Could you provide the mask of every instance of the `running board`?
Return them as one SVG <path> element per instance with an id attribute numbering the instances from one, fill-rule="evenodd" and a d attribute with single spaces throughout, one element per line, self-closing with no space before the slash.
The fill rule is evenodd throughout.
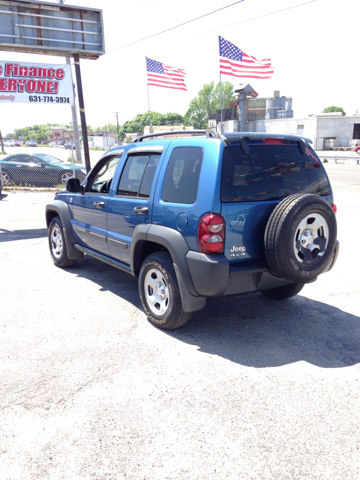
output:
<path id="1" fill-rule="evenodd" d="M 74 247 L 78 250 L 91 256 L 99 260 L 104 262 L 121 270 L 131 274 L 131 275 L 135 276 L 130 267 L 130 266 L 116 260 L 110 258 L 104 255 L 94 251 L 88 248 L 75 244 Z"/>

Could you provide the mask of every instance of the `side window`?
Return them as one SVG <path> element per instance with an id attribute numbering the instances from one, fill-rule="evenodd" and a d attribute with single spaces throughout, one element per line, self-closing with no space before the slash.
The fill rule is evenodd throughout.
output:
<path id="1" fill-rule="evenodd" d="M 10 161 L 17 163 L 29 163 L 34 162 L 33 158 L 31 155 L 21 154 L 16 154 L 18 155 L 13 155 Z"/>
<path id="2" fill-rule="evenodd" d="M 191 204 L 195 203 L 197 195 L 198 187 L 203 155 L 203 149 L 196 147 L 181 147 L 173 149 L 166 171 L 162 193 L 162 199 L 164 202 L 185 204 Z"/>
<path id="3" fill-rule="evenodd" d="M 128 158 L 121 177 L 118 190 L 116 195 L 129 196 L 137 196 L 147 198 L 150 196 L 151 188 L 158 163 L 161 155 L 159 154 L 141 154 L 137 155 L 133 155 Z"/>
<path id="4" fill-rule="evenodd" d="M 98 193 L 102 193 L 106 194 L 109 192 L 113 176 L 114 176 L 117 166 L 122 155 L 122 154 L 111 158 L 106 161 L 94 175 L 91 179 L 87 189 L 88 192 Z"/>

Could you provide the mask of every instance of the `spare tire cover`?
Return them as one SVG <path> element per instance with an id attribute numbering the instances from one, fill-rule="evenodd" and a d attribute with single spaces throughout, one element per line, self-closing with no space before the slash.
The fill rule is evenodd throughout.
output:
<path id="1" fill-rule="evenodd" d="M 276 276 L 284 278 L 294 282 L 308 283 L 312 281 L 327 268 L 335 248 L 337 236 L 337 225 L 335 215 L 330 205 L 320 196 L 313 194 L 295 194 L 285 198 L 279 203 L 272 213 L 267 224 L 265 232 L 265 253 L 272 273 Z"/>

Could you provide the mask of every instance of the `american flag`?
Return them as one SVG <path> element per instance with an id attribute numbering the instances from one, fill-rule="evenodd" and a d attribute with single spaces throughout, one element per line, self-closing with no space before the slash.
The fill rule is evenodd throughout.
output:
<path id="1" fill-rule="evenodd" d="M 146 57 L 147 77 L 148 81 L 148 85 L 169 88 L 174 89 L 187 90 L 185 82 L 185 78 L 186 72 L 182 69 L 178 69 L 160 62 L 151 59 Z"/>
<path id="2" fill-rule="evenodd" d="M 271 65 L 271 59 L 267 59 L 257 60 L 255 57 L 248 55 L 239 48 L 230 42 L 219 36 L 220 60 L 220 73 L 237 77 L 264 79 L 271 78 L 274 72 L 273 68 Z"/>

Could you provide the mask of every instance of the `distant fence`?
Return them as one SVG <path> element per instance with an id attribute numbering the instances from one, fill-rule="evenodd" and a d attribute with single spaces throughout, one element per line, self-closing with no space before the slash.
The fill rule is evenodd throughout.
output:
<path id="1" fill-rule="evenodd" d="M 0 167 L 2 188 L 10 187 L 21 188 L 65 188 L 68 178 L 77 178 L 82 182 L 86 175 L 85 167 L 84 166 L 62 161 L 49 155 L 37 152 L 36 156 L 24 153 L 20 153 L 7 156 L 3 159 L 0 155 Z"/>

